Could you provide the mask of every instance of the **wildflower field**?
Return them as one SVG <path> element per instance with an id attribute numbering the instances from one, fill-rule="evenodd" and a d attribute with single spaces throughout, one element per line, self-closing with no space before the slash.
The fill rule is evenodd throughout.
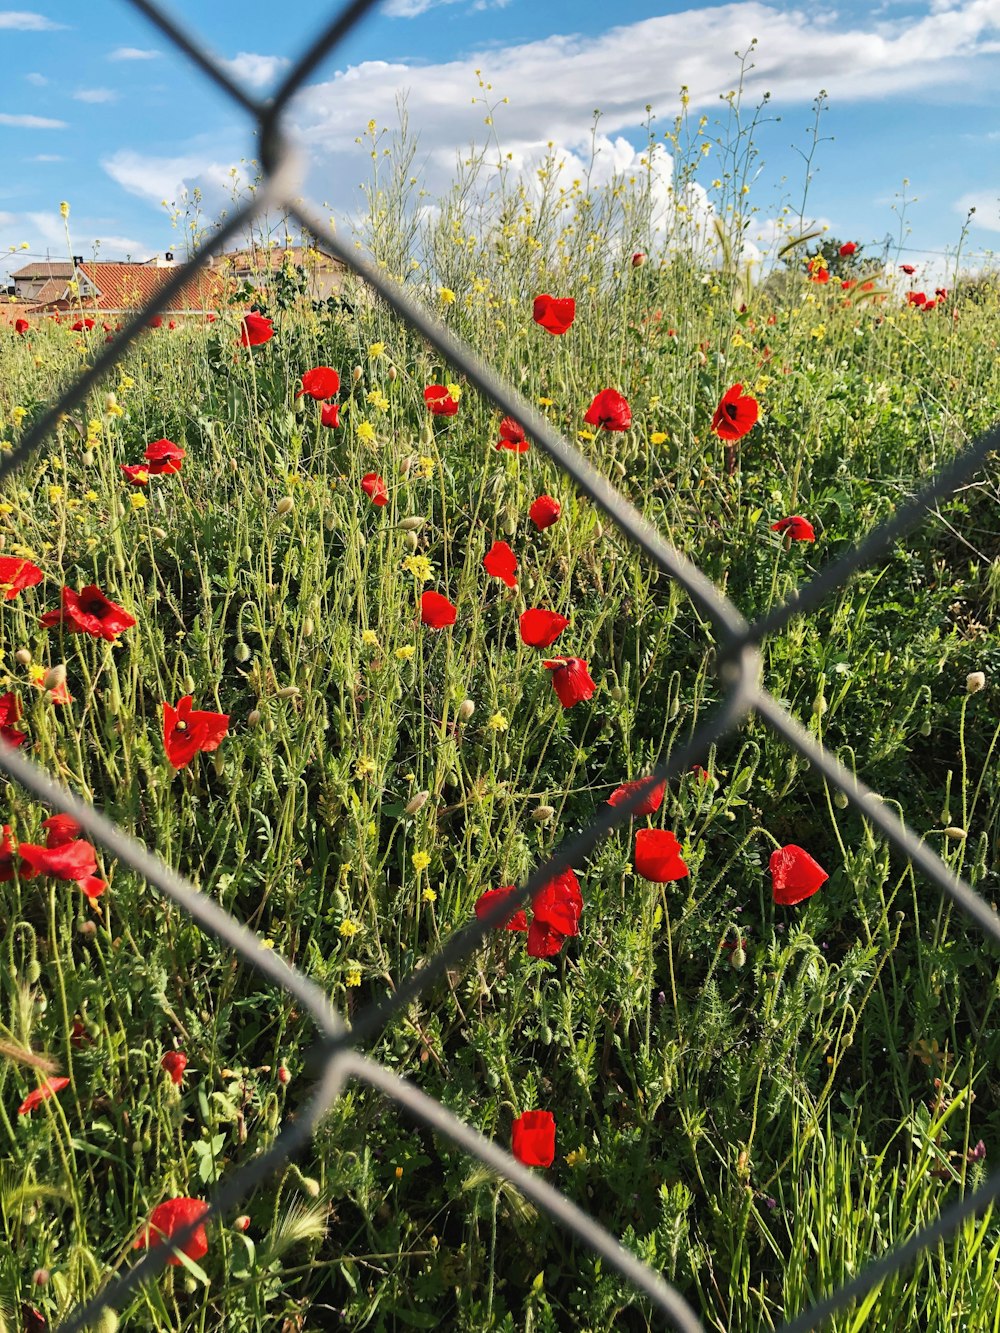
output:
<path id="1" fill-rule="evenodd" d="M 680 1288 L 710 1330 L 772 1329 L 903 1240 L 982 1180 L 998 1139 L 999 984 L 989 946 L 805 763 L 751 716 L 674 782 L 628 788 L 681 746 L 721 699 L 713 627 L 560 473 L 517 422 L 498 413 L 359 285 L 314 306 L 288 270 L 263 293 L 241 292 L 215 321 L 149 329 L 86 406 L 5 487 L 0 505 L 2 736 L 142 842 L 322 987 L 345 1018 L 390 993 L 467 922 L 488 911 L 594 812 L 639 793 L 633 818 L 486 936 L 483 946 L 366 1044 L 370 1053 L 534 1168 Z M 957 282 L 933 295 L 848 242 L 826 256 L 789 221 L 779 281 L 751 282 L 723 233 L 711 262 L 686 242 L 684 205 L 657 231 L 649 181 L 533 187 L 459 188 L 425 217 L 409 207 L 405 150 L 371 183 L 368 250 L 509 380 L 750 619 L 768 611 L 873 528 L 998 415 L 1000 306 L 990 282 Z M 293 998 L 263 982 L 175 907 L 13 783 L 4 782 L 0 858 L 0 1328 L 47 1329 L 200 1211 L 213 1186 L 266 1149 L 309 1093 L 315 1032 Z M 202 1227 L 100 1327 L 163 1330 L 643 1329 L 660 1326 L 636 1292 L 489 1171 L 370 1091 L 349 1084 L 306 1151 L 243 1201 L 241 1213 Z M 989 901 L 996 896 L 1000 531 L 992 466 L 823 604 L 763 643 L 763 684 Z M 997 1329 L 1000 1225 L 986 1212 L 905 1267 L 831 1329 Z M 0 435 L 7 450 L 104 344 L 81 316 L 0 331 Z M 739 232 L 747 157 L 736 136 L 718 212 Z M 677 202 L 701 143 L 677 123 Z"/>

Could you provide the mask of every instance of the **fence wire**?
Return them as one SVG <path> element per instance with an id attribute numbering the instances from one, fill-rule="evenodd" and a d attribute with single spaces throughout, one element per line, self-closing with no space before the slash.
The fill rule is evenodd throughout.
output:
<path id="1" fill-rule="evenodd" d="M 718 634 L 718 677 L 726 693 L 716 711 L 625 803 L 604 807 L 591 824 L 566 841 L 515 892 L 522 905 L 550 878 L 581 860 L 610 832 L 626 823 L 653 783 L 679 775 L 752 712 L 832 783 L 911 865 L 970 916 L 991 942 L 1000 945 L 1000 920 L 987 904 L 761 686 L 758 645 L 797 615 L 813 609 L 976 473 L 1000 441 L 1000 425 L 980 436 L 880 527 L 753 625 L 543 418 L 462 341 L 338 237 L 324 218 L 298 197 L 301 173 L 296 154 L 281 132 L 284 113 L 307 79 L 376 2 L 355 0 L 337 13 L 304 52 L 270 100 L 263 103 L 239 85 L 197 40 L 151 0 L 124 0 L 153 24 L 168 41 L 247 113 L 258 136 L 263 178 L 255 197 L 226 221 L 108 346 L 0 463 L 0 485 L 44 444 L 62 415 L 76 408 L 208 257 L 270 206 L 282 207 L 350 269 L 506 415 L 513 417 L 573 482 L 652 563 L 681 586 Z M 310 1099 L 282 1129 L 271 1148 L 229 1175 L 209 1199 L 209 1217 L 225 1213 L 305 1144 L 350 1079 L 365 1083 L 496 1172 L 634 1284 L 669 1325 L 685 1333 L 700 1333 L 703 1324 L 681 1294 L 566 1197 L 419 1089 L 356 1050 L 477 947 L 511 910 L 510 898 L 458 931 L 388 996 L 357 1013 L 349 1031 L 322 990 L 107 817 L 57 785 L 37 764 L 0 742 L 0 768 L 47 805 L 74 816 L 91 838 L 175 903 L 270 982 L 294 996 L 315 1022 L 319 1037 L 312 1054 L 318 1077 Z M 938 1219 L 810 1308 L 783 1324 L 777 1333 L 805 1333 L 864 1295 L 1000 1196 L 1000 1170 L 981 1187 L 944 1211 Z M 83 1329 L 166 1266 L 172 1249 L 165 1245 L 148 1248 L 143 1258 L 60 1324 L 62 1333 Z M 178 1247 L 194 1232 L 194 1223 L 172 1237 Z"/>

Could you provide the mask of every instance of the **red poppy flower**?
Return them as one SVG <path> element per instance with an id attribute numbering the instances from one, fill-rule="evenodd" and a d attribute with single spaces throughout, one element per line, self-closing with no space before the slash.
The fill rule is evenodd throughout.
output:
<path id="1" fill-rule="evenodd" d="M 561 506 L 558 501 L 544 493 L 535 499 L 529 509 L 529 517 L 539 530 L 543 530 L 551 526 L 560 518 Z"/>
<path id="2" fill-rule="evenodd" d="M 133 1248 L 156 1247 L 171 1240 L 176 1233 L 191 1225 L 208 1212 L 208 1205 L 202 1201 L 186 1197 L 177 1197 L 159 1204 L 151 1214 L 149 1223 L 134 1243 Z M 184 1255 L 194 1261 L 200 1260 L 208 1252 L 208 1242 L 205 1228 L 202 1223 L 194 1229 L 180 1248 Z M 172 1254 L 167 1263 L 173 1266 L 181 1266 L 181 1260 Z"/>
<path id="3" fill-rule="evenodd" d="M 542 1110 L 523 1112 L 512 1124 L 512 1154 L 521 1163 L 528 1166 L 548 1167 L 552 1164 L 555 1154 L 555 1119 L 551 1112 Z"/>
<path id="4" fill-rule="evenodd" d="M 483 566 L 488 574 L 502 580 L 508 587 L 513 588 L 517 586 L 517 580 L 515 576 L 518 568 L 517 560 L 509 544 L 503 541 L 495 541 L 483 559 Z"/>
<path id="5" fill-rule="evenodd" d="M 151 475 L 169 475 L 181 472 L 182 459 L 186 456 L 186 450 L 167 439 L 162 438 L 148 445 L 144 453 L 144 457 L 147 461 L 146 471 Z"/>
<path id="6" fill-rule="evenodd" d="M 24 336 L 30 328 L 29 322 L 22 318 L 20 318 L 15 321 L 14 327 L 17 334 Z"/>
<path id="7" fill-rule="evenodd" d="M 874 290 L 875 284 L 872 279 L 861 284 L 860 291 L 865 292 Z"/>
<path id="8" fill-rule="evenodd" d="M 512 417 L 505 417 L 500 423 L 500 439 L 495 446 L 497 450 L 505 449 L 512 452 L 521 453 L 527 452 L 530 446 L 523 429 Z"/>
<path id="9" fill-rule="evenodd" d="M 632 813 L 632 818 L 654 814 L 658 811 L 664 799 L 666 783 L 662 781 L 649 788 L 649 778 L 629 781 L 616 788 L 609 797 L 607 803 L 615 807 L 623 804 L 642 787 L 648 788 L 641 801 Z"/>
<path id="10" fill-rule="evenodd" d="M 70 1079 L 64 1076 L 59 1076 L 50 1080 L 46 1079 L 42 1086 L 30 1092 L 18 1108 L 18 1115 L 26 1115 L 31 1113 L 39 1104 L 55 1095 L 69 1085 Z"/>
<path id="11" fill-rule="evenodd" d="M 94 876 L 97 868 L 95 848 L 87 841 L 77 839 L 52 846 L 42 846 L 20 842 L 18 849 L 21 860 L 21 873 L 27 878 L 43 875 L 69 882 L 80 882 Z"/>
<path id="12" fill-rule="evenodd" d="M 912 276 L 916 271 L 916 266 L 909 264 L 901 264 L 900 269 L 906 276 Z"/>
<path id="13" fill-rule="evenodd" d="M 243 317 L 241 331 L 241 344 L 246 347 L 251 347 L 261 345 L 269 341 L 275 335 L 271 319 L 251 311 Z"/>
<path id="14" fill-rule="evenodd" d="M 217 321 L 217 316 L 213 313 L 208 313 L 206 316 L 206 323 L 213 323 Z"/>
<path id="15" fill-rule="evenodd" d="M 168 762 L 177 770 L 186 767 L 198 752 L 213 752 L 218 748 L 228 731 L 229 716 L 218 712 L 192 710 L 193 698 L 190 694 L 181 698 L 175 707 L 164 701 L 164 745 Z"/>
<path id="16" fill-rule="evenodd" d="M 795 905 L 816 893 L 829 876 L 805 850 L 795 844 L 789 844 L 773 851 L 770 858 L 770 871 L 772 878 L 773 897 L 776 904 L 787 906 Z"/>
<path id="17" fill-rule="evenodd" d="M 569 623 L 568 619 L 552 611 L 542 608 L 530 608 L 521 614 L 519 621 L 520 636 L 525 644 L 538 648 L 547 648 L 556 640 Z"/>
<path id="18" fill-rule="evenodd" d="M 338 392 L 340 387 L 340 377 L 337 371 L 327 366 L 318 366 L 304 373 L 301 378 L 302 387 L 297 393 L 295 397 L 308 396 L 317 401 L 321 401 L 333 398 Z"/>
<path id="19" fill-rule="evenodd" d="M 76 332 L 89 331 L 94 328 L 95 322 L 93 318 L 87 318 L 76 321 L 71 327 L 72 331 Z"/>
<path id="20" fill-rule="evenodd" d="M 147 323 L 147 327 L 151 329 L 158 329 L 162 326 L 163 320 L 162 315 L 154 315 Z"/>
<path id="21" fill-rule="evenodd" d="M 937 301 L 933 299 L 928 299 L 930 300 L 926 300 L 922 308 L 925 311 L 930 311 L 936 308 Z"/>
<path id="22" fill-rule="evenodd" d="M 552 672 L 552 684 L 563 707 L 568 708 L 591 697 L 596 689 L 596 684 L 590 676 L 587 663 L 581 659 L 574 657 L 560 657 L 555 659 L 543 661 L 543 666 Z"/>
<path id="23" fill-rule="evenodd" d="M 384 480 L 378 473 L 368 473 L 361 478 L 361 488 L 370 498 L 374 506 L 383 508 L 388 502 L 389 497 Z"/>
<path id="24" fill-rule="evenodd" d="M 105 891 L 107 887 L 106 883 L 97 876 L 88 876 L 77 881 L 78 886 L 90 901 L 92 906 L 96 904 L 96 899 L 100 897 Z"/>
<path id="25" fill-rule="evenodd" d="M 606 389 L 599 392 L 594 398 L 584 417 L 585 422 L 611 432 L 624 432 L 631 426 L 631 409 L 625 397 L 615 389 Z"/>
<path id="26" fill-rule="evenodd" d="M 771 525 L 771 530 L 783 535 L 787 535 L 790 541 L 815 541 L 815 532 L 810 522 L 802 516 L 797 515 L 784 518 Z"/>
<path id="27" fill-rule="evenodd" d="M 631 262 L 633 267 L 642 267 L 647 261 L 647 255 L 641 251 L 633 254 Z"/>
<path id="28" fill-rule="evenodd" d="M 161 1060 L 160 1065 L 169 1075 L 174 1085 L 180 1086 L 183 1080 L 184 1072 L 188 1064 L 188 1057 L 182 1051 L 170 1050 L 165 1053 Z"/>
<path id="29" fill-rule="evenodd" d="M 909 304 L 919 307 L 925 305 L 927 298 L 924 292 L 911 291 L 907 293 L 907 300 Z"/>
<path id="30" fill-rule="evenodd" d="M 552 335 L 562 335 L 570 328 L 575 318 L 575 298 L 555 298 L 547 294 L 541 294 L 534 299 L 533 308 L 533 320 Z"/>
<path id="31" fill-rule="evenodd" d="M 505 886 L 494 890 L 488 890 L 481 894 L 476 903 L 474 908 L 476 916 L 481 919 L 487 915 L 500 901 L 515 892 L 515 886 Z M 497 927 L 510 932 L 526 932 L 528 928 L 526 912 L 522 909 L 514 911 L 504 923 L 499 923 Z"/>
<path id="32" fill-rule="evenodd" d="M 113 642 L 120 633 L 136 624 L 136 620 L 120 606 L 110 601 L 96 585 L 88 585 L 78 593 L 67 587 L 62 589 L 61 609 L 44 613 L 40 618 L 40 623 L 46 627 L 62 626 L 70 633 L 84 633 Z"/>
<path id="33" fill-rule="evenodd" d="M 940 301 L 946 300 L 948 296 L 948 290 L 942 287 L 935 288 L 935 296 Z"/>
<path id="34" fill-rule="evenodd" d="M 121 465 L 121 469 L 125 474 L 133 485 L 138 486 L 143 486 L 148 485 L 150 473 L 149 465 L 143 464 L 137 465 Z"/>
<path id="35" fill-rule="evenodd" d="M 712 430 L 725 441 L 736 441 L 746 435 L 757 422 L 759 414 L 758 402 L 751 396 L 742 394 L 742 384 L 736 384 L 725 393 L 714 414 L 711 425 Z"/>
<path id="36" fill-rule="evenodd" d="M 16 848 L 12 841 L 10 825 L 5 824 L 2 828 L 2 838 L 0 838 L 0 882 L 8 882 L 13 880 L 16 855 Z"/>
<path id="37" fill-rule="evenodd" d="M 820 284 L 825 284 L 829 282 L 830 276 L 828 269 L 820 267 L 810 273 L 810 281 Z"/>
<path id="38" fill-rule="evenodd" d="M 842 290 L 849 291 L 853 289 L 857 285 L 855 280 L 844 280 L 840 283 Z"/>
<path id="39" fill-rule="evenodd" d="M 21 709 L 18 696 L 13 692 L 8 692 L 0 697 L 0 738 L 9 745 L 16 747 L 20 746 L 27 738 L 26 733 L 18 730 L 14 725 L 21 717 Z"/>
<path id="40" fill-rule="evenodd" d="M 572 870 L 566 870 L 547 883 L 535 895 L 532 901 L 533 918 L 565 937 L 579 935 L 579 920 L 583 906 L 581 890 L 576 876 Z"/>
<path id="41" fill-rule="evenodd" d="M 40 583 L 44 577 L 41 569 L 30 561 L 12 556 L 0 556 L 0 589 L 4 594 L 6 600 L 13 600 L 20 591 Z"/>
<path id="42" fill-rule="evenodd" d="M 69 1040 L 71 1046 L 75 1049 L 81 1049 L 89 1045 L 93 1044 L 93 1040 L 82 1020 L 75 1019 L 73 1023 Z"/>
<path id="43" fill-rule="evenodd" d="M 176 321 L 170 320 L 168 323 L 168 329 L 172 330 L 176 329 L 177 325 Z"/>
<path id="44" fill-rule="evenodd" d="M 847 242 L 839 247 L 839 253 L 840 257 L 848 257 L 854 254 L 858 248 L 856 243 L 852 242 Z"/>
<path id="45" fill-rule="evenodd" d="M 458 413 L 458 402 L 451 394 L 446 386 L 432 385 L 424 389 L 425 402 L 431 413 L 435 415 L 452 416 Z"/>
<path id="46" fill-rule="evenodd" d="M 689 869 L 680 854 L 681 846 L 673 833 L 668 830 L 646 828 L 636 831 L 634 862 L 636 873 L 653 883 L 663 883 L 675 881 L 689 876 Z"/>
<path id="47" fill-rule="evenodd" d="M 435 629 L 440 629 L 454 624 L 457 616 L 457 608 L 444 595 L 432 590 L 423 592 L 421 599 L 421 620 L 423 624 Z"/>
<path id="48" fill-rule="evenodd" d="M 60 812 L 44 820 L 41 827 L 46 831 L 46 848 L 51 849 L 58 848 L 79 838 L 82 832 L 82 828 L 76 819 L 69 815 Z"/>
<path id="49" fill-rule="evenodd" d="M 321 425 L 330 428 L 336 428 L 340 426 L 339 417 L 339 404 L 334 403 L 323 405 L 320 416 Z"/>
<path id="50" fill-rule="evenodd" d="M 563 935 L 546 923 L 538 920 L 533 920 L 528 929 L 526 951 L 529 957 L 538 958 L 547 958 L 555 956 L 560 952 L 565 939 Z"/>

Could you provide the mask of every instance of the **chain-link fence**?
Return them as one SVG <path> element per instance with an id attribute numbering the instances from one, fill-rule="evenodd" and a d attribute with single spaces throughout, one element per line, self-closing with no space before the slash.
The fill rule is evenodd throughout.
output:
<path id="1" fill-rule="evenodd" d="M 62 415 L 77 407 L 198 269 L 208 254 L 242 233 L 256 215 L 273 206 L 282 208 L 363 280 L 406 322 L 505 413 L 515 419 L 572 480 L 660 570 L 679 583 L 716 631 L 718 676 L 727 693 L 717 711 L 627 802 L 605 808 L 592 824 L 569 839 L 489 916 L 471 921 L 389 995 L 358 1013 L 348 1031 L 320 988 L 262 944 L 256 936 L 100 813 L 57 786 L 36 764 L 0 743 L 0 768 L 49 806 L 72 815 L 92 838 L 169 898 L 271 982 L 295 997 L 320 1030 L 314 1056 L 319 1077 L 311 1098 L 281 1131 L 271 1148 L 230 1175 L 209 1200 L 209 1216 L 229 1212 L 252 1188 L 304 1146 L 349 1079 L 367 1084 L 490 1167 L 631 1281 L 671 1327 L 693 1333 L 703 1326 L 682 1296 L 577 1206 L 435 1100 L 356 1050 L 476 948 L 493 928 L 555 875 L 581 861 L 609 832 L 626 823 L 653 783 L 682 773 L 751 711 L 839 790 L 897 851 L 966 913 L 992 942 L 1000 945 L 1000 917 L 865 786 L 819 743 L 761 686 L 758 644 L 834 592 L 978 470 L 1000 442 L 1000 425 L 985 433 L 876 530 L 756 623 L 750 625 L 698 569 L 688 562 L 509 385 L 500 379 L 471 349 L 342 241 L 313 208 L 300 201 L 296 154 L 281 132 L 289 101 L 376 0 L 354 0 L 332 19 L 265 104 L 248 94 L 203 47 L 150 0 L 127 0 L 200 70 L 246 111 L 258 133 L 263 179 L 253 199 L 223 222 L 208 245 L 183 265 L 82 375 L 35 424 L 0 465 L 0 484 L 44 444 Z M 1000 1196 L 999 1171 L 980 1188 L 943 1212 L 938 1220 L 782 1327 L 778 1333 L 805 1333 L 865 1294 Z M 143 1258 L 60 1325 L 65 1333 L 82 1329 L 166 1266 L 172 1249 L 163 1244 L 149 1249 Z M 173 1235 L 173 1245 L 183 1245 L 197 1222 Z"/>

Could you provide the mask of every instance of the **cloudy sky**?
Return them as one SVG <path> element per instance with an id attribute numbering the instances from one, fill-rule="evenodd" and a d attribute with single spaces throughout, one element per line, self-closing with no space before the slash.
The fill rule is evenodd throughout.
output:
<path id="1" fill-rule="evenodd" d="M 495 132 L 501 148 L 528 171 L 550 140 L 579 160 L 589 150 L 594 110 L 600 108 L 598 175 L 637 161 L 647 103 L 662 136 L 678 110 L 681 85 L 690 88 L 691 112 L 707 114 L 712 134 L 738 77 L 738 57 L 757 38 L 743 96 L 747 109 L 769 91 L 767 119 L 758 131 L 752 200 L 764 225 L 784 204 L 801 207 L 813 100 L 822 88 L 828 96 L 805 210 L 841 236 L 878 248 L 888 235 L 907 249 L 904 258 L 935 265 L 956 245 L 968 210 L 976 208 L 965 249 L 982 263 L 1000 243 L 1000 120 L 995 109 L 1000 73 L 1000 0 L 891 0 L 793 5 L 750 0 L 696 6 L 664 0 L 574 0 L 573 4 L 518 0 L 383 0 L 311 80 L 290 111 L 296 137 L 306 147 L 305 192 L 345 222 L 359 207 L 370 158 L 356 142 L 369 120 L 393 128 L 398 95 L 405 92 L 411 127 L 419 137 L 416 161 L 432 194 L 444 190 L 460 149 Z M 0 267 L 17 268 L 29 257 L 68 254 L 59 201 L 71 202 L 70 248 L 87 256 L 140 258 L 183 246 L 184 218 L 174 225 L 162 201 L 181 203 L 198 188 L 209 211 L 225 206 L 257 147 L 244 116 L 124 0 L 42 0 L 36 10 L 0 10 L 0 46 L 4 72 L 0 103 Z M 262 0 L 172 0 L 169 11 L 219 57 L 255 96 L 265 96 L 335 5 L 303 0 L 287 10 Z M 721 172 L 710 155 L 698 176 L 706 186 Z M 498 101 L 489 130 L 482 96 Z M 902 224 L 897 209 L 902 193 L 910 198 Z"/>

